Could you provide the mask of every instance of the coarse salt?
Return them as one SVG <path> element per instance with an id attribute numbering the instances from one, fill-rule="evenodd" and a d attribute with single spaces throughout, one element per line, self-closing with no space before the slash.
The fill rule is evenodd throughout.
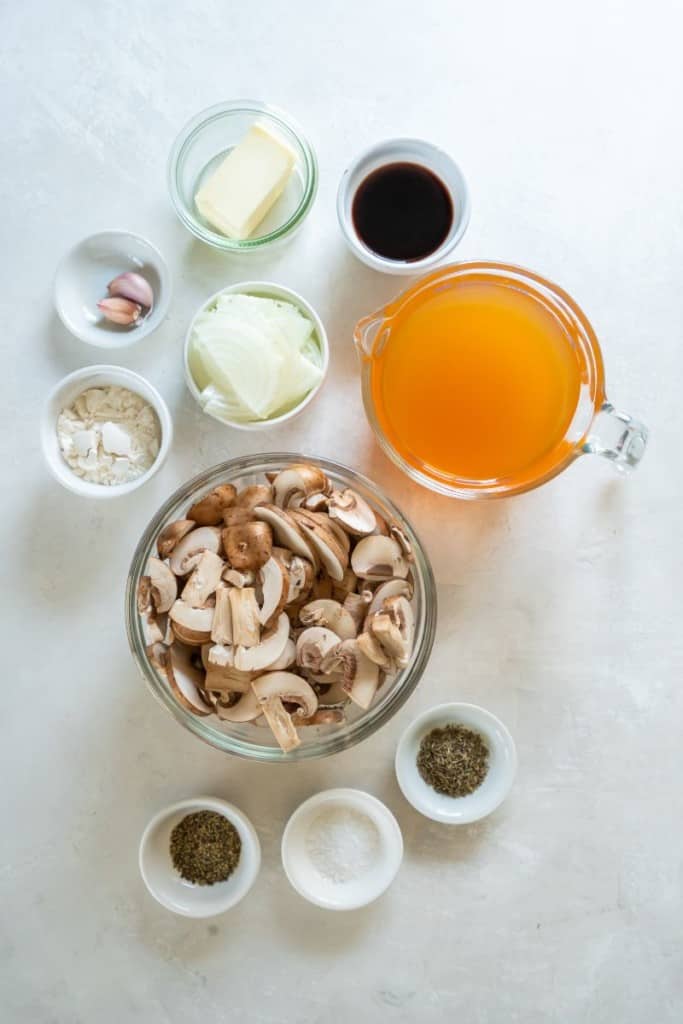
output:
<path id="1" fill-rule="evenodd" d="M 310 861 L 323 878 L 337 884 L 348 883 L 361 877 L 373 867 L 380 855 L 380 834 L 374 821 L 365 814 L 351 807 L 336 806 L 326 809 L 316 816 L 311 823 L 306 838 L 306 848 Z"/>

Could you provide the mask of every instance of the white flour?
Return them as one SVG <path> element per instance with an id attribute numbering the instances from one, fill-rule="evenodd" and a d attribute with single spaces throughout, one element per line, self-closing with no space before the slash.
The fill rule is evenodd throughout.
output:
<path id="1" fill-rule="evenodd" d="M 351 807 L 332 807 L 320 813 L 312 822 L 306 837 L 306 849 L 312 864 L 326 880 L 340 884 L 347 883 L 364 875 L 377 861 L 380 851 L 380 835 L 375 823 L 366 815 Z"/>
<path id="2" fill-rule="evenodd" d="M 87 481 L 109 486 L 132 481 L 147 471 L 154 462 L 159 451 L 160 427 L 155 411 L 140 395 L 118 385 L 87 389 L 77 397 L 71 406 L 62 410 L 57 421 L 57 433 L 59 445 L 65 460 L 75 474 Z"/>

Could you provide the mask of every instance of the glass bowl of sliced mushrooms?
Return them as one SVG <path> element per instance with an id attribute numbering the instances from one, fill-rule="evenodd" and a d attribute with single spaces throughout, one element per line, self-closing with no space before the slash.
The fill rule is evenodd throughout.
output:
<path id="1" fill-rule="evenodd" d="M 350 469 L 325 459 L 279 453 L 234 459 L 207 470 L 179 489 L 151 520 L 134 554 L 126 591 L 127 631 L 132 652 L 151 691 L 182 725 L 209 744 L 227 753 L 272 763 L 328 756 L 366 739 L 391 718 L 417 686 L 430 656 L 436 624 L 436 594 L 432 568 L 415 532 L 396 507 L 371 482 Z"/>

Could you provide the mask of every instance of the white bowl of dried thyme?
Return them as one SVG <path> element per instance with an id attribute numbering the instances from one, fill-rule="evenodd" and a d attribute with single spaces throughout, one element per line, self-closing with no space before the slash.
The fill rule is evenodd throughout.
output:
<path id="1" fill-rule="evenodd" d="M 417 811 L 430 819 L 447 824 L 467 824 L 487 816 L 499 807 L 510 791 L 516 774 L 517 758 L 514 740 L 505 725 L 489 711 L 469 703 L 447 703 L 429 709 L 416 718 L 405 731 L 397 747 L 395 765 L 398 783 L 405 797 Z"/>
<path id="2" fill-rule="evenodd" d="M 232 804 L 220 799 L 206 796 L 188 799 L 164 808 L 151 819 L 142 835 L 139 851 L 139 867 L 144 882 L 151 895 L 168 910 L 185 917 L 202 918 L 214 916 L 231 908 L 243 898 L 252 886 L 259 872 L 261 859 L 260 843 L 255 829 L 244 813 Z"/>

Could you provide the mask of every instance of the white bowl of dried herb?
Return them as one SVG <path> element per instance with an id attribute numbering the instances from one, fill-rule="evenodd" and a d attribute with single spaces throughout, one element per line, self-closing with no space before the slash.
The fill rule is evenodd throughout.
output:
<path id="1" fill-rule="evenodd" d="M 244 813 L 232 804 L 214 797 L 197 797 L 171 805 L 154 816 L 143 832 L 139 850 L 139 864 L 142 877 L 151 895 L 166 908 L 180 915 L 196 918 L 210 917 L 230 909 L 246 895 L 258 875 L 261 859 L 260 844 L 255 829 Z"/>
<path id="2" fill-rule="evenodd" d="M 469 703 L 448 703 L 431 708 L 416 718 L 403 734 L 397 748 L 395 763 L 397 779 L 403 794 L 416 810 L 430 819 L 447 824 L 465 824 L 479 820 L 498 808 L 510 791 L 516 773 L 517 759 L 514 741 L 504 724 L 487 710 Z"/>

